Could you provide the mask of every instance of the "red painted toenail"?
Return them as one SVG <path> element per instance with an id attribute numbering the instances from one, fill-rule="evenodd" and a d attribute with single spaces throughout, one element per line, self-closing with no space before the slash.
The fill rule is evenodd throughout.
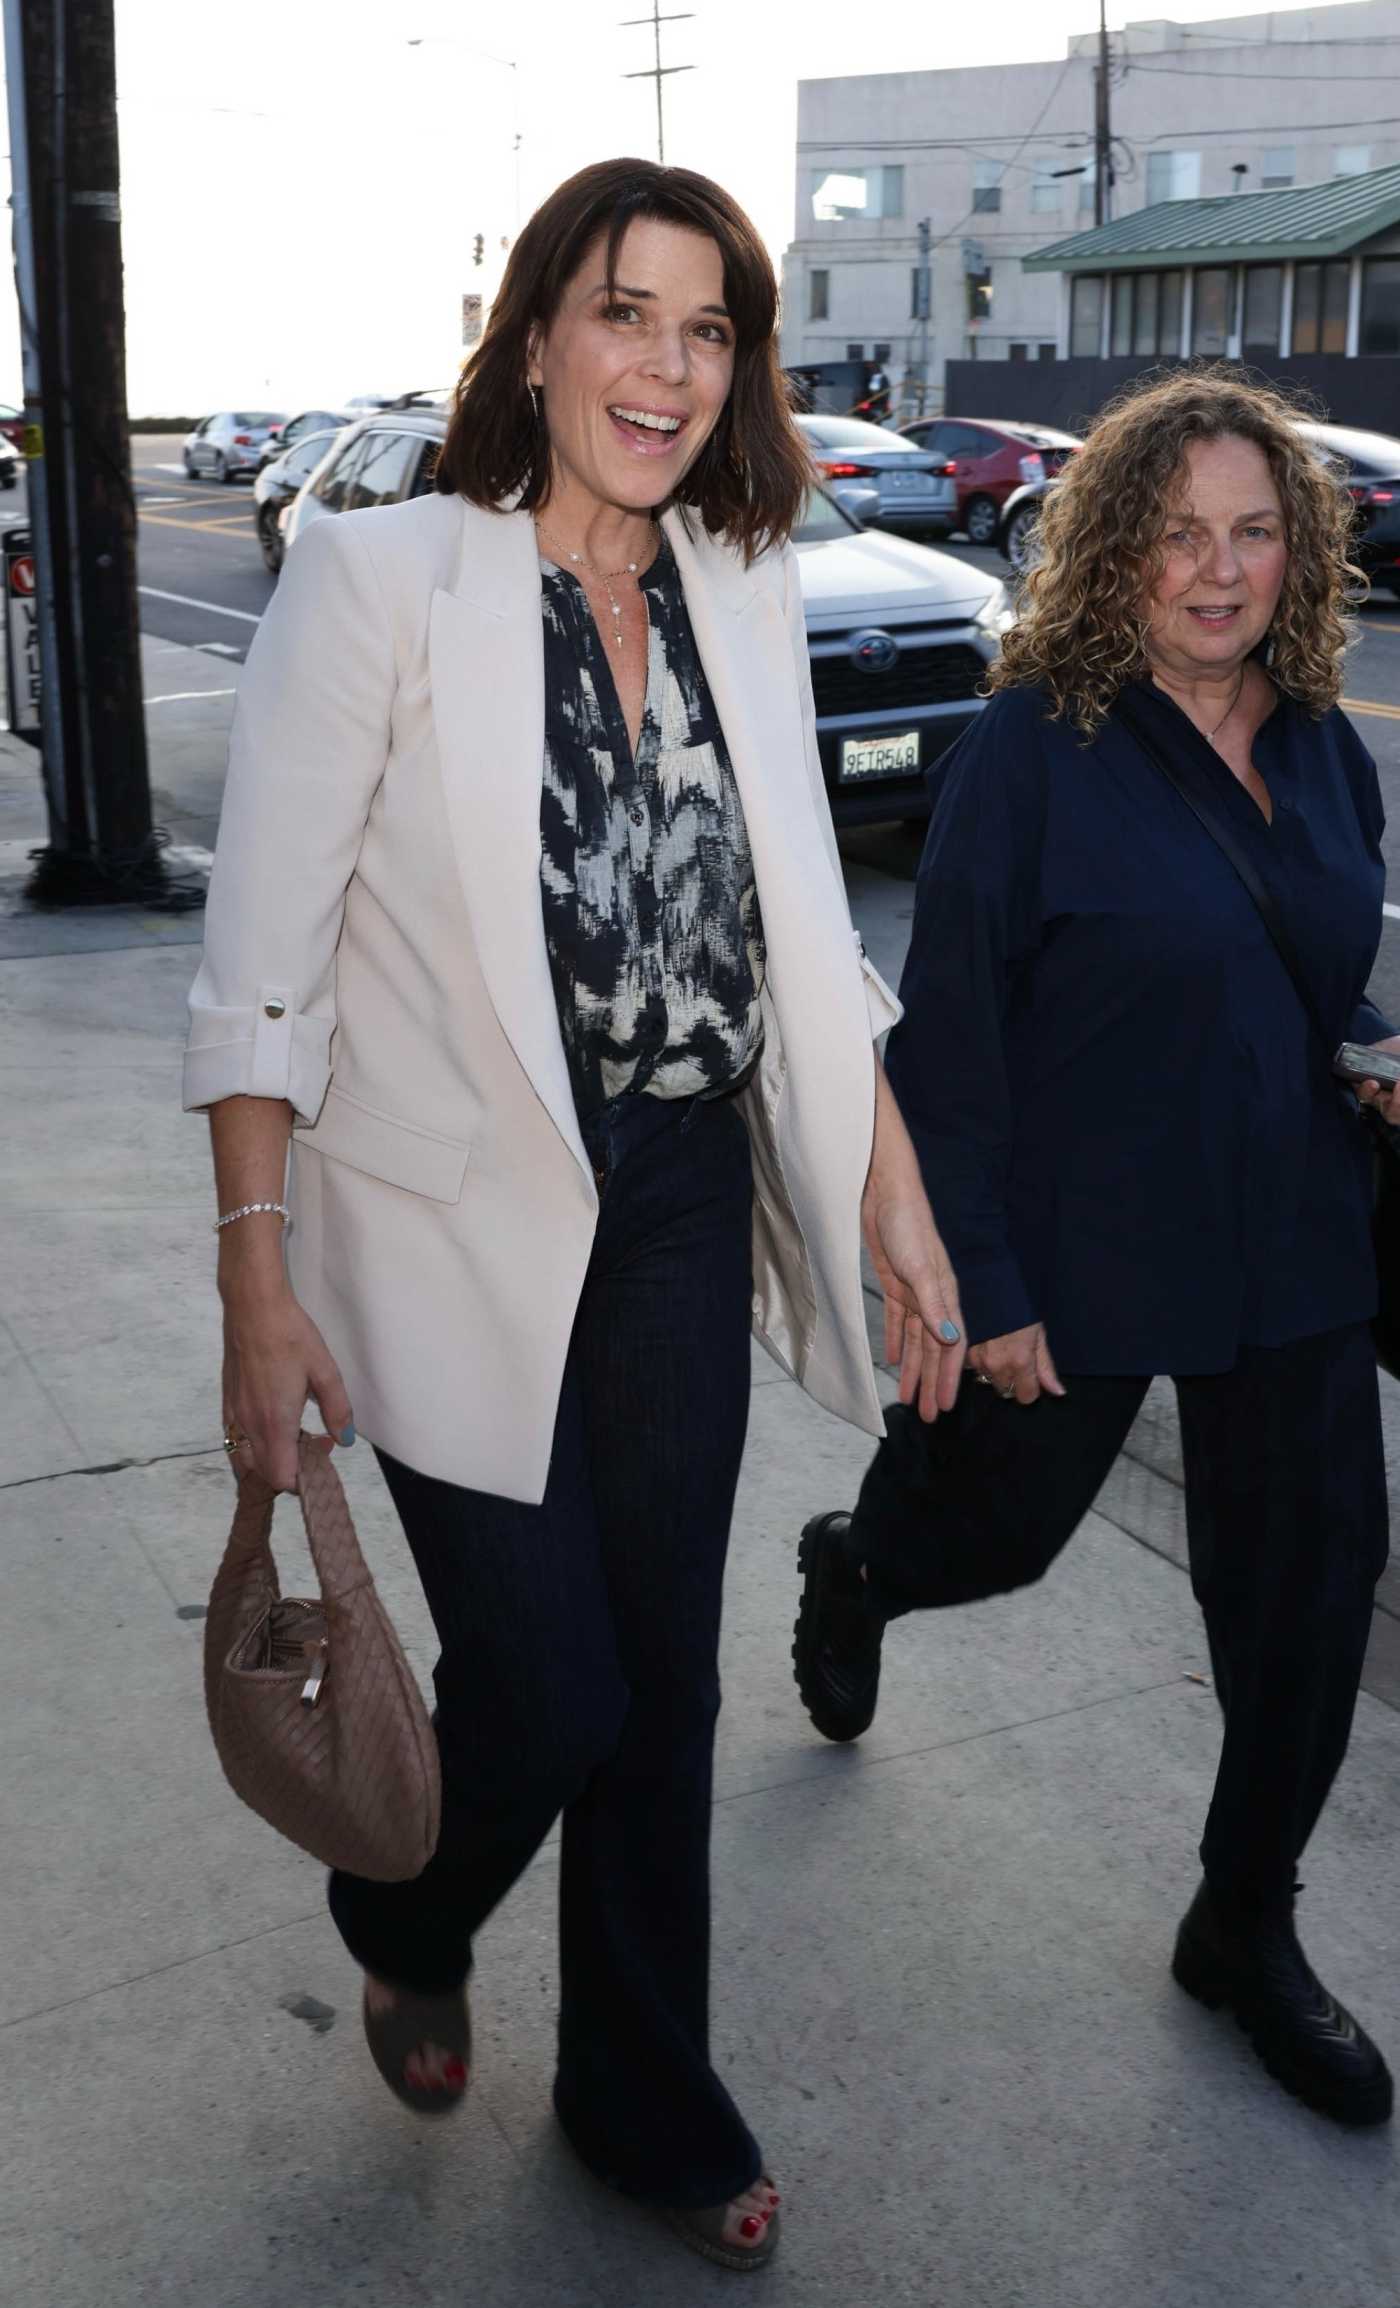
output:
<path id="1" fill-rule="evenodd" d="M 466 2084 L 467 2072 L 465 2064 L 460 2058 L 452 2057 L 444 2065 L 444 2078 L 447 2083 L 458 2088 Z"/>
<path id="2" fill-rule="evenodd" d="M 755 2239 L 761 2234 L 763 2222 L 756 2216 L 748 2215 L 740 2224 L 740 2233 L 747 2239 Z"/>

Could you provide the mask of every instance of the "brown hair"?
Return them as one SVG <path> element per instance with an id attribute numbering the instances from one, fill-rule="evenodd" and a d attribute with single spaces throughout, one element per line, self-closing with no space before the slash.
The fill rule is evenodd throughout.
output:
<path id="1" fill-rule="evenodd" d="M 1053 716 L 1069 718 L 1086 737 L 1095 734 L 1124 683 L 1144 669 L 1146 622 L 1140 605 L 1163 567 L 1163 524 L 1191 442 L 1234 436 L 1256 443 L 1268 460 L 1281 503 L 1288 554 L 1283 585 L 1270 636 L 1269 673 L 1281 690 L 1318 715 L 1341 694 L 1348 627 L 1347 596 L 1366 581 L 1348 559 L 1355 512 L 1343 481 L 1295 425 L 1305 411 L 1266 385 L 1247 381 L 1234 369 L 1213 365 L 1140 379 L 1110 402 L 1045 498 L 1035 561 L 1022 582 L 1020 620 L 1007 634 L 988 683 L 992 689 L 1040 683 L 1051 696 Z"/>
<path id="2" fill-rule="evenodd" d="M 436 477 L 438 489 L 492 509 L 511 496 L 527 511 L 546 502 L 550 481 L 549 434 L 526 383 L 531 331 L 548 328 L 567 286 L 598 236 L 606 234 L 606 276 L 611 294 L 622 240 L 634 217 L 664 221 L 702 234 L 716 242 L 722 256 L 725 300 L 736 332 L 733 382 L 725 407 L 705 446 L 676 489 L 676 502 L 695 507 L 704 526 L 741 550 L 747 563 L 769 545 L 785 541 L 797 520 L 811 475 L 810 459 L 791 419 L 777 348 L 778 291 L 771 262 L 750 220 L 727 193 L 699 173 L 626 157 L 591 165 L 564 182 L 535 212 L 514 244 L 484 338 L 462 372 Z"/>

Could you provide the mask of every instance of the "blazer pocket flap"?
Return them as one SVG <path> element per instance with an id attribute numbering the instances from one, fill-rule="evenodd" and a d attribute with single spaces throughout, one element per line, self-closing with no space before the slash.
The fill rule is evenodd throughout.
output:
<path id="1" fill-rule="evenodd" d="M 319 1118 L 313 1128 L 296 1128 L 293 1141 L 401 1189 L 445 1203 L 455 1203 L 460 1199 L 470 1152 L 469 1144 L 454 1141 L 393 1119 L 330 1086 Z"/>

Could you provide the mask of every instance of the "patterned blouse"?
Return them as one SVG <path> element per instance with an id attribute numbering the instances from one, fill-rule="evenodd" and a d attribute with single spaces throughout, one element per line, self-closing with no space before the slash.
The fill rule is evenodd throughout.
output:
<path id="1" fill-rule="evenodd" d="M 763 931 L 743 810 L 719 722 L 699 659 L 675 560 L 664 537 L 657 558 L 639 581 L 651 618 L 646 691 L 635 761 L 606 650 L 577 577 L 541 557 L 546 703 L 546 737 L 541 820 L 543 925 L 577 1111 L 584 1119 L 624 1092 L 675 1098 L 721 1092 L 756 1060 L 762 1035 L 759 1001 L 765 966 Z"/>

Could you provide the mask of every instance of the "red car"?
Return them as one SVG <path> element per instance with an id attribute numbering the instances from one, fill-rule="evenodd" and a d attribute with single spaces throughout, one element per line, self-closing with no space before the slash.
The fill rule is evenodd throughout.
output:
<path id="1" fill-rule="evenodd" d="M 953 463 L 957 496 L 957 525 L 974 545 L 990 545 L 996 541 L 1003 505 L 1013 492 L 1029 484 L 1053 477 L 1081 444 L 1075 436 L 1032 422 L 960 419 L 948 416 L 915 420 L 901 429 L 921 447 Z"/>

